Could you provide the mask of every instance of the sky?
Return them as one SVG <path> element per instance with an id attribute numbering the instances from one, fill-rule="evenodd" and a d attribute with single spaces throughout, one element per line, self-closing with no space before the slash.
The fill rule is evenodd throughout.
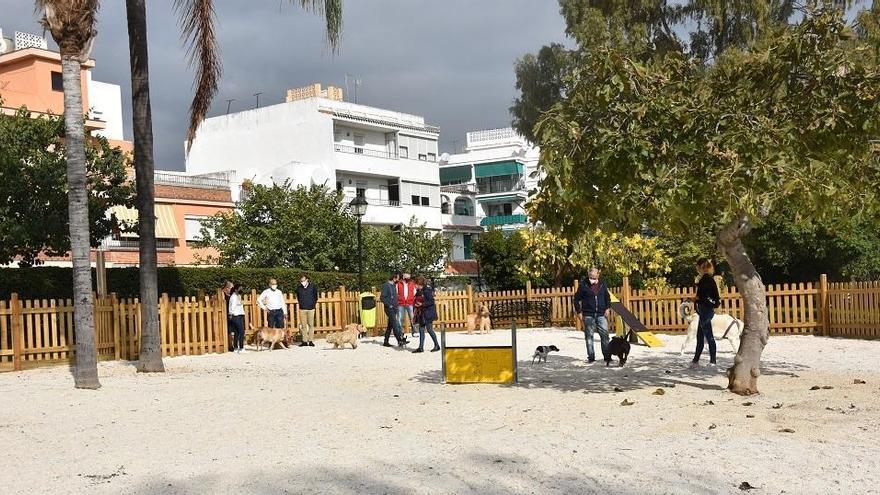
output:
<path id="1" fill-rule="evenodd" d="M 344 87 L 346 73 L 359 78 L 358 103 L 424 116 L 428 123 L 441 126 L 441 152 L 462 148 L 467 131 L 510 126 L 509 107 L 516 96 L 514 64 L 519 57 L 551 42 L 565 42 L 564 25 L 556 0 L 344 0 L 343 35 L 338 55 L 327 49 L 321 19 L 284 0 L 216 0 L 217 28 L 224 66 L 221 85 L 208 116 L 224 114 L 230 98 L 232 111 L 254 108 L 258 91 L 261 106 L 283 102 L 286 89 L 318 82 Z M 184 143 L 194 74 L 188 65 L 171 0 L 147 2 L 149 51 L 156 168 L 181 171 L 184 167 Z M 93 79 L 122 86 L 125 138 L 131 139 L 130 78 L 124 1 L 102 1 L 93 56 L 96 61 Z M 30 0 L 0 0 L 0 29 L 9 34 L 16 30 L 42 34 Z"/>

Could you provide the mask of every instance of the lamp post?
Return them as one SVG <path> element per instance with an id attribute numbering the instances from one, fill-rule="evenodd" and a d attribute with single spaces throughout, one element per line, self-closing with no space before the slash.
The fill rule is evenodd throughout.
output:
<path id="1" fill-rule="evenodd" d="M 357 218 L 357 234 L 358 256 L 358 293 L 362 292 L 363 288 L 362 278 L 363 270 L 362 239 L 362 217 L 366 214 L 367 202 L 363 196 L 356 196 L 350 203 L 351 209 Z"/>

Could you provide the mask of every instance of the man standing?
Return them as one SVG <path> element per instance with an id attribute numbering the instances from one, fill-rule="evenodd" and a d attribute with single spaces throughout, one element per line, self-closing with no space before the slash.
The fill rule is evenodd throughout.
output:
<path id="1" fill-rule="evenodd" d="M 315 314 L 315 310 L 318 299 L 318 291 L 315 285 L 311 285 L 308 277 L 304 273 L 300 279 L 300 285 L 296 290 L 300 319 L 300 328 L 302 340 L 301 347 L 310 346 L 314 346 L 313 340 L 314 336 Z"/>
<path id="2" fill-rule="evenodd" d="M 268 310 L 268 326 L 271 328 L 284 328 L 287 315 L 287 308 L 282 291 L 278 289 L 277 282 L 274 278 L 269 280 L 269 287 L 260 294 L 257 301 L 259 307 L 264 310 Z"/>
<path id="3" fill-rule="evenodd" d="M 404 347 L 408 342 L 402 335 L 398 312 L 399 310 L 399 299 L 396 285 L 398 280 L 398 274 L 392 274 L 382 288 L 380 296 L 380 300 L 383 304 L 387 320 L 387 325 L 385 333 L 383 346 L 387 347 L 391 347 L 389 340 L 393 331 L 399 347 Z"/>
<path id="4" fill-rule="evenodd" d="M 609 339 L 608 320 L 611 304 L 610 294 L 604 282 L 600 280 L 600 271 L 595 267 L 591 267 L 589 271 L 589 278 L 581 281 L 578 290 L 574 296 L 574 309 L 583 315 L 584 329 L 589 364 L 595 361 L 594 342 L 593 333 L 598 330 L 601 341 L 601 351 L 606 362 L 610 359 L 608 351 Z"/>
<path id="5" fill-rule="evenodd" d="M 397 291 L 399 308 L 398 313 L 399 322 L 401 327 L 402 334 L 404 330 L 404 316 L 408 315 L 412 336 L 416 338 L 416 327 L 413 320 L 413 312 L 415 293 L 415 285 L 414 281 L 410 280 L 410 273 L 403 273 L 402 280 L 397 282 Z"/>

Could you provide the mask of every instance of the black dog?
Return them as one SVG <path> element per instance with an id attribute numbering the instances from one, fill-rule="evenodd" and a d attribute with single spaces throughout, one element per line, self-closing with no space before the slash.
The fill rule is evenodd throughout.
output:
<path id="1" fill-rule="evenodd" d="M 611 361 L 611 356 L 616 356 L 619 360 L 619 366 L 623 367 L 630 352 L 630 343 L 625 338 L 616 336 L 611 339 L 608 347 L 609 349 L 609 355 L 606 359 L 606 366 L 609 366 Z"/>

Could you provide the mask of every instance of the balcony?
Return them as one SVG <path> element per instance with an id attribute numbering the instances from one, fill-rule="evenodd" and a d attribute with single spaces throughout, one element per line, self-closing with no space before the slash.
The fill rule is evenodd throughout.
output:
<path id="1" fill-rule="evenodd" d="M 466 184 L 442 185 L 440 187 L 441 193 L 448 193 L 469 195 L 473 195 L 477 194 L 477 188 L 475 184 L 471 183 L 464 183 Z"/>
<path id="2" fill-rule="evenodd" d="M 480 223 L 481 226 L 497 226 L 506 225 L 523 224 L 527 223 L 528 219 L 527 215 L 521 214 L 514 214 L 516 215 L 493 216 L 483 218 Z"/>
<path id="3" fill-rule="evenodd" d="M 398 159 L 397 155 L 386 150 L 376 150 L 367 148 L 360 146 L 349 146 L 338 144 L 334 144 L 334 150 L 337 152 L 382 158 L 391 159 Z"/>
<path id="4" fill-rule="evenodd" d="M 477 183 L 478 193 L 479 195 L 523 191 L 525 187 L 523 178 L 505 178 L 503 179 L 496 179 L 488 180 L 478 179 Z"/>
<path id="5" fill-rule="evenodd" d="M 139 239 L 114 239 L 111 237 L 107 237 L 101 241 L 100 249 L 106 251 L 112 251 L 119 250 L 126 251 L 139 249 Z M 156 242 L 158 251 L 172 251 L 174 248 L 174 241 L 170 239 L 157 239 Z"/>
<path id="6" fill-rule="evenodd" d="M 187 187 L 210 189 L 229 189 L 230 185 L 228 179 L 216 177 L 186 175 L 156 172 L 154 176 L 154 181 L 156 185 L 165 185 Z"/>
<path id="7" fill-rule="evenodd" d="M 397 207 L 401 206 L 399 200 L 382 199 L 374 198 L 365 198 L 369 206 L 382 206 Z M 343 196 L 343 204 L 347 205 L 351 203 L 355 196 Z"/>

